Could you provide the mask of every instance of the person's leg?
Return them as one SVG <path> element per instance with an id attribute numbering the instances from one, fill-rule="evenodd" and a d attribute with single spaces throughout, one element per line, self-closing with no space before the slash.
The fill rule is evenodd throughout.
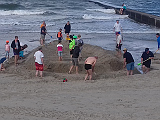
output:
<path id="1" fill-rule="evenodd" d="M 76 74 L 78 74 L 78 66 L 76 66 Z"/>
<path id="2" fill-rule="evenodd" d="M 144 73 L 148 73 L 150 70 L 150 68 L 146 68 L 146 72 Z"/>
<path id="3" fill-rule="evenodd" d="M 70 68 L 69 72 L 68 73 L 70 74 L 74 66 L 73 64 Z"/>
<path id="4" fill-rule="evenodd" d="M 127 76 L 129 76 L 130 70 L 127 70 Z"/>
<path id="5" fill-rule="evenodd" d="M 87 73 L 84 80 L 86 81 L 89 75 L 89 73 L 87 69 L 86 71 Z"/>
<path id="6" fill-rule="evenodd" d="M 41 71 L 39 71 L 41 79 L 43 76 L 43 72 Z"/>
<path id="7" fill-rule="evenodd" d="M 92 69 L 89 69 L 88 72 L 89 76 L 89 80 L 92 80 Z"/>
<path id="8" fill-rule="evenodd" d="M 36 77 L 38 77 L 38 70 L 36 70 Z"/>
<path id="9" fill-rule="evenodd" d="M 15 65 L 17 65 L 18 57 L 18 55 L 15 55 Z"/>
<path id="10" fill-rule="evenodd" d="M 142 70 L 144 74 L 146 71 L 146 69 L 145 65 L 142 65 Z"/>
<path id="11" fill-rule="evenodd" d="M 131 70 L 130 73 L 130 75 L 133 75 L 133 70 Z"/>

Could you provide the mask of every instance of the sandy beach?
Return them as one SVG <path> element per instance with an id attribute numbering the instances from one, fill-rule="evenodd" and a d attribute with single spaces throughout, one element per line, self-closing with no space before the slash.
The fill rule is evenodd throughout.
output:
<path id="1" fill-rule="evenodd" d="M 116 58 L 116 53 L 113 51 L 105 50 L 100 47 L 87 44 L 85 44 L 82 53 L 83 58 L 80 62 L 79 71 L 79 75 L 76 75 L 74 70 L 72 74 L 68 74 L 70 64 L 71 66 L 67 40 L 62 42 L 64 46 L 63 61 L 59 62 L 56 50 L 57 41 L 55 41 L 43 46 L 42 50 L 45 57 L 44 62 L 45 64 L 44 75 L 43 79 L 35 78 L 35 70 L 33 54 L 38 48 L 35 49 L 28 54 L 25 59 L 19 61 L 20 64 L 16 67 L 14 65 L 13 58 L 8 61 L 10 62 L 5 64 L 6 70 L 0 73 L 0 116 L 1 120 L 74 120 L 156 120 L 160 119 L 160 110 L 159 103 L 160 95 L 159 91 L 160 83 L 159 79 L 160 65 L 159 57 L 158 53 L 152 63 L 152 70 L 147 74 L 141 74 L 136 70 L 134 71 L 134 75 L 127 77 L 125 68 L 123 70 L 123 58 Z M 95 71 L 97 74 L 93 76 L 94 81 L 84 81 L 85 72 L 84 67 L 84 60 L 89 56 L 94 56 L 96 55 L 100 56 L 95 67 Z M 69 82 L 62 82 L 63 78 L 67 78 Z"/>

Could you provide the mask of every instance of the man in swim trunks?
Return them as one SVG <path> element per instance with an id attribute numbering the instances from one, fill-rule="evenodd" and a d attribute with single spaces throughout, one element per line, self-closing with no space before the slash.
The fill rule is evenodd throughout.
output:
<path id="1" fill-rule="evenodd" d="M 89 75 L 89 80 L 92 80 L 92 73 L 94 72 L 95 74 L 94 69 L 95 65 L 98 58 L 97 56 L 93 57 L 88 57 L 85 61 L 85 67 L 87 74 L 85 77 L 85 82 L 87 79 Z"/>
<path id="2" fill-rule="evenodd" d="M 36 72 L 36 78 L 38 75 L 38 71 L 40 73 L 40 77 L 42 77 L 42 73 L 44 65 L 44 61 L 43 63 L 44 59 L 43 61 L 44 56 L 42 52 L 42 48 L 38 48 L 40 49 L 36 52 L 35 52 L 34 56 L 35 60 Z"/>

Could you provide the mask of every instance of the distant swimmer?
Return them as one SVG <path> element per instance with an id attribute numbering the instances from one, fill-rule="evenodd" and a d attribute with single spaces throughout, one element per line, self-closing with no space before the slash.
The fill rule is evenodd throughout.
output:
<path id="1" fill-rule="evenodd" d="M 123 2 L 122 7 L 120 10 L 120 14 L 123 15 L 126 9 L 126 6 Z"/>
<path id="2" fill-rule="evenodd" d="M 144 74 L 147 74 L 145 73 L 149 72 L 151 63 L 151 59 L 155 58 L 154 57 L 154 55 L 150 50 L 149 52 L 149 48 L 145 48 L 145 53 L 144 51 L 141 57 L 142 69 Z"/>
<path id="3" fill-rule="evenodd" d="M 89 80 L 92 80 L 92 73 L 94 72 L 96 74 L 94 71 L 94 69 L 96 62 L 98 58 L 97 56 L 93 57 L 88 57 L 85 61 L 85 67 L 87 74 L 85 77 L 85 82 L 89 76 Z"/>
<path id="4" fill-rule="evenodd" d="M 158 33 L 156 34 L 158 45 L 158 51 L 160 47 L 160 34 Z"/>
<path id="5" fill-rule="evenodd" d="M 64 33 L 67 34 L 67 32 L 69 36 L 71 29 L 71 27 L 70 22 L 68 21 L 64 28 Z"/>
<path id="6" fill-rule="evenodd" d="M 131 54 L 132 53 L 127 52 L 127 50 L 125 47 L 123 51 L 124 51 L 123 57 L 124 59 L 124 67 L 123 65 L 124 69 L 126 66 L 127 70 L 127 77 L 129 75 L 133 75 L 134 65 L 134 60 Z"/>
<path id="7" fill-rule="evenodd" d="M 114 25 L 114 31 L 116 35 L 116 39 L 117 41 L 118 33 L 121 34 L 120 32 L 122 32 L 122 27 L 120 23 L 119 24 L 119 20 L 116 20 L 116 23 Z"/>

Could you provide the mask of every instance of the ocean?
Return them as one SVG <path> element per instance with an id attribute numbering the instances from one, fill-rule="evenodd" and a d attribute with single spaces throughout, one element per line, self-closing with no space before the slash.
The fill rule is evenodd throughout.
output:
<path id="1" fill-rule="evenodd" d="M 113 26 L 116 20 L 119 19 L 122 25 L 123 29 L 123 35 L 124 39 L 122 48 L 126 47 L 133 55 L 136 63 L 140 62 L 140 58 L 141 54 L 144 50 L 145 47 L 149 47 L 152 52 L 156 51 L 157 47 L 155 33 L 160 32 L 160 29 L 155 27 L 140 23 L 136 22 L 133 20 L 129 19 L 127 15 L 117 15 L 113 9 L 106 9 L 93 3 L 88 0 L 35 0 L 1 0 L 0 3 L 0 43 L 1 41 L 0 48 L 0 56 L 4 56 L 4 49 L 5 41 L 8 40 L 11 42 L 17 34 L 22 42 L 29 45 L 29 51 L 35 48 L 39 45 L 38 41 L 40 36 L 40 26 L 43 20 L 47 25 L 47 32 L 51 35 L 56 39 L 56 33 L 58 32 L 59 28 L 63 28 L 67 21 L 70 21 L 72 29 L 71 32 L 73 34 L 77 33 L 78 34 L 82 34 L 82 37 L 86 43 L 99 46 L 105 49 L 110 50 L 115 50 L 115 36 L 113 30 Z M 158 5 L 159 0 L 133 0 L 135 1 L 126 0 L 125 3 L 127 8 L 155 15 L 160 17 L 160 8 Z M 111 6 L 121 7 L 123 0 L 98 0 L 98 1 Z M 54 39 L 47 37 L 47 41 L 49 42 Z M 28 33 L 28 37 L 23 37 L 23 35 Z M 31 38 L 30 34 L 34 34 Z M 11 51 L 11 56 L 13 55 Z"/>

